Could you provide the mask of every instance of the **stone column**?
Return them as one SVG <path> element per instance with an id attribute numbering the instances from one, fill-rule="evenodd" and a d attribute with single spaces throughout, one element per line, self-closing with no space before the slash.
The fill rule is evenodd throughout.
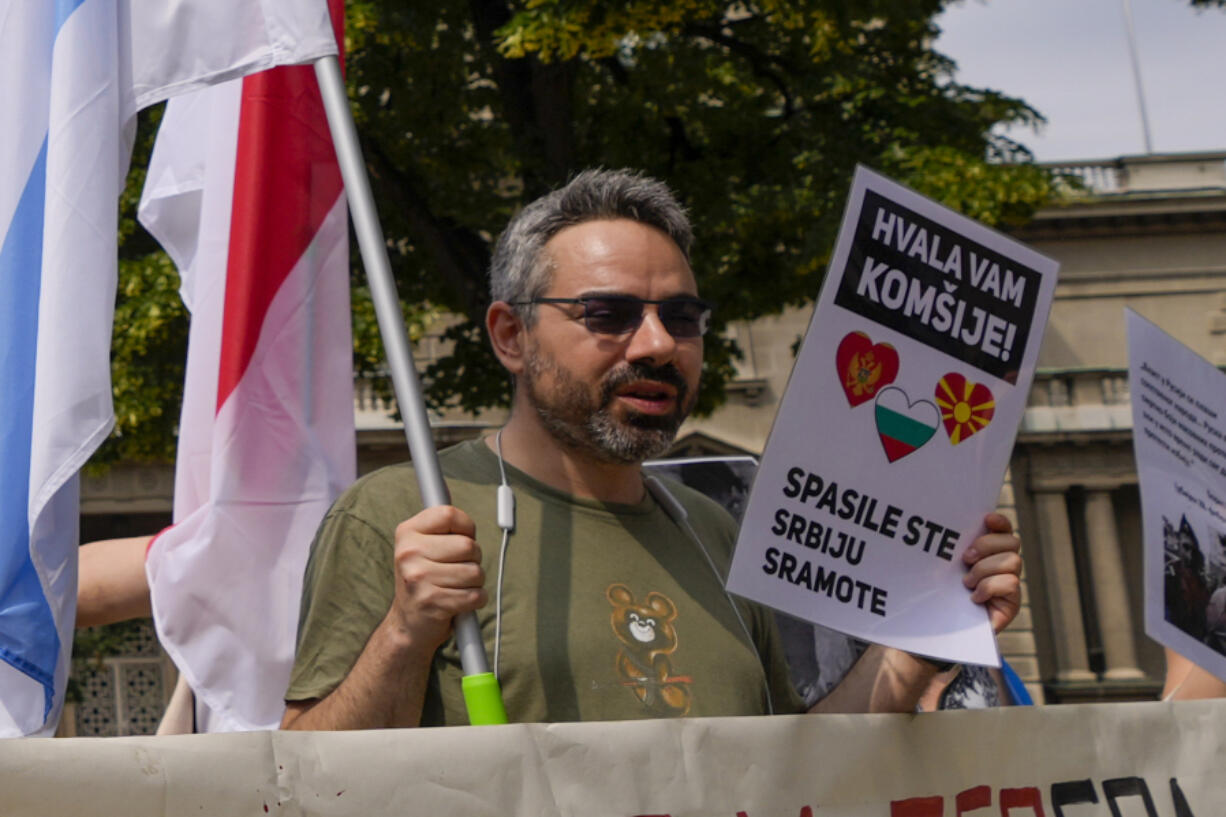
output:
<path id="1" fill-rule="evenodd" d="M 1063 490 L 1040 489 L 1035 492 L 1037 519 L 1043 544 L 1043 565 L 1052 621 L 1052 634 L 1057 662 L 1057 681 L 1096 681 L 1096 676 L 1089 670 L 1088 655 L 1069 520 Z"/>
<path id="2" fill-rule="evenodd" d="M 1086 527 L 1094 596 L 1106 667 L 1104 678 L 1110 680 L 1131 680 L 1145 678 L 1144 673 L 1138 668 L 1131 615 L 1121 552 L 1115 521 L 1114 511 L 1110 491 L 1103 489 L 1090 489 L 1086 495 Z"/>

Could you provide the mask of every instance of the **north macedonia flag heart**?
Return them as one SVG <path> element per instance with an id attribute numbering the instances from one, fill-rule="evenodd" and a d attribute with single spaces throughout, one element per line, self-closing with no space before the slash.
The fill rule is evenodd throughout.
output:
<path id="1" fill-rule="evenodd" d="M 968 381 L 962 374 L 948 373 L 940 379 L 935 389 L 934 396 L 941 413 L 942 422 L 952 444 L 958 445 L 988 425 L 993 417 L 995 407 L 993 394 L 985 385 Z"/>

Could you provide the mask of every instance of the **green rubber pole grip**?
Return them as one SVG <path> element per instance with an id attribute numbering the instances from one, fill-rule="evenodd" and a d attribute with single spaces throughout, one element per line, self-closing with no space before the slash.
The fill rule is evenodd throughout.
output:
<path id="1" fill-rule="evenodd" d="M 462 676 L 462 690 L 471 726 L 508 724 L 508 722 L 498 680 L 492 672 Z"/>

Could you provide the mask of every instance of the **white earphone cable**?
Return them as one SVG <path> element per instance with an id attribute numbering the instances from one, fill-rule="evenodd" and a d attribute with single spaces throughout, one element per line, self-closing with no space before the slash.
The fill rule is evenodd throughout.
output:
<path id="1" fill-rule="evenodd" d="M 507 480 L 501 445 L 501 428 L 496 434 L 495 438 L 500 474 L 500 484 L 497 490 L 497 521 L 502 532 L 496 586 L 495 613 L 495 626 L 493 660 L 493 673 L 499 681 L 503 581 L 505 562 L 510 533 L 514 528 L 514 497 Z"/>

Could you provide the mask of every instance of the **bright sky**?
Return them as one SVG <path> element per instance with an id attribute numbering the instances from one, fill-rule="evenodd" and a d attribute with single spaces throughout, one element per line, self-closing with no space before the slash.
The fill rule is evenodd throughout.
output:
<path id="1" fill-rule="evenodd" d="M 1047 123 L 1038 136 L 1026 129 L 1011 131 L 1011 135 L 1032 149 L 1039 161 L 1110 158 L 1146 152 L 1128 44 L 1123 0 L 964 0 L 948 9 L 937 21 L 943 31 L 935 48 L 958 63 L 957 79 L 967 85 L 995 89 L 1024 99 L 1046 117 Z M 1194 10 L 1186 0 L 1130 0 L 1154 152 L 1226 150 L 1226 9 Z"/>

